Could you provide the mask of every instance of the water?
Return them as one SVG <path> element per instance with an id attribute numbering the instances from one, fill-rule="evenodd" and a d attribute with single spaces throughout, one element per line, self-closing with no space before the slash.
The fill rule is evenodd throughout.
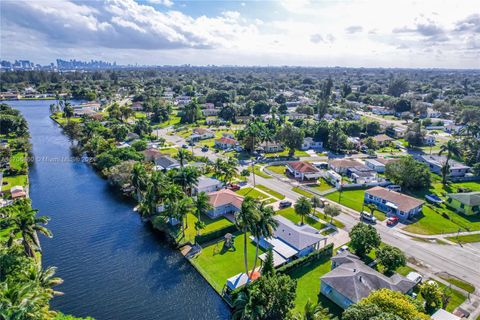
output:
<path id="1" fill-rule="evenodd" d="M 54 159 L 69 158 L 69 140 L 61 133 L 61 129 L 49 117 L 49 106 L 52 101 L 14 101 L 8 103 L 22 112 L 28 121 L 32 138 L 33 153 L 37 160 L 30 170 L 30 194 L 34 208 L 40 209 L 40 214 L 51 216 L 48 226 L 55 236 L 51 239 L 42 239 L 44 266 L 58 266 L 58 276 L 64 279 L 64 284 L 56 288 L 66 294 L 53 299 L 52 307 L 65 313 L 81 316 L 91 315 L 97 319 L 228 319 L 230 310 L 207 283 L 179 253 L 167 245 L 164 239 L 141 221 L 138 215 L 132 211 L 133 204 L 128 202 L 95 173 L 93 169 L 85 163 L 64 161 L 47 161 Z"/>

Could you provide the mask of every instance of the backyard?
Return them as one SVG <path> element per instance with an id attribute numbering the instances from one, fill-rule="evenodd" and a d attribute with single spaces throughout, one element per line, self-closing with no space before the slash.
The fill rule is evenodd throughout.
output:
<path id="1" fill-rule="evenodd" d="M 182 243 L 185 243 L 189 241 L 193 243 L 198 230 L 195 229 L 195 224 L 198 220 L 197 216 L 193 214 L 187 214 L 187 227 L 185 231 L 185 237 L 186 238 L 182 239 L 182 234 L 180 225 L 174 226 L 169 227 L 174 234 L 177 240 Z M 205 215 L 202 215 L 201 219 L 205 224 L 205 228 L 200 230 L 200 234 L 204 234 L 209 233 L 214 231 L 228 226 L 233 224 L 229 220 L 222 216 L 216 219 L 212 219 Z"/>
<path id="2" fill-rule="evenodd" d="M 223 247 L 223 241 L 211 245 L 203 248 L 200 254 L 190 260 L 197 269 L 207 280 L 211 284 L 215 290 L 221 294 L 222 290 L 226 283 L 227 279 L 240 273 L 245 272 L 244 261 L 244 244 L 243 235 L 236 232 L 234 242 L 234 248 L 226 250 Z M 255 246 L 249 238 L 249 234 L 247 234 L 247 252 L 249 268 L 253 268 L 253 263 L 255 256 Z M 259 254 L 264 253 L 260 247 Z M 257 267 L 260 266 L 260 260 L 258 260 Z"/>

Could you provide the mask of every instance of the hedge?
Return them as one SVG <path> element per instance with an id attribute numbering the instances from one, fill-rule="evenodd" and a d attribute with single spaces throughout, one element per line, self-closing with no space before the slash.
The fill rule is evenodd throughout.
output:
<path id="1" fill-rule="evenodd" d="M 233 224 L 223 228 L 207 233 L 195 236 L 195 242 L 198 244 L 202 244 L 216 239 L 222 237 L 227 233 L 234 233 L 238 231 L 237 226 Z"/>
<path id="2" fill-rule="evenodd" d="M 301 266 L 317 260 L 330 259 L 333 254 L 333 244 L 329 244 L 318 251 L 315 251 L 306 256 L 300 258 L 288 263 L 281 267 L 276 270 L 279 273 L 285 273 L 285 274 L 290 272 L 294 269 Z"/>

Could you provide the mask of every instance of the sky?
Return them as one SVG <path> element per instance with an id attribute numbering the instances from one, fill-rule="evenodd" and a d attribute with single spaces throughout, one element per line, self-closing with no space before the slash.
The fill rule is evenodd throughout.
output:
<path id="1" fill-rule="evenodd" d="M 188 1 L 166 0 L 0 0 L 0 60 L 26 59 L 42 64 L 53 62 L 58 58 L 69 59 L 115 61 L 120 64 L 159 65 L 269 65 L 370 67 L 435 68 L 480 68 L 480 4 L 478 0 L 422 0 L 418 1 L 402 0 L 355 0 L 210 1 L 192 0 Z"/>

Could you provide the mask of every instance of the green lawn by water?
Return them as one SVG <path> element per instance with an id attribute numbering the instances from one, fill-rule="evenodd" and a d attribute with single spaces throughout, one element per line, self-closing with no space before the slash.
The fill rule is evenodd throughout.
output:
<path id="1" fill-rule="evenodd" d="M 191 260 L 192 263 L 214 288 L 217 292 L 221 293 L 223 288 L 226 283 L 227 279 L 242 272 L 245 272 L 244 261 L 244 239 L 242 234 L 237 233 L 234 242 L 235 249 L 223 250 L 223 241 L 211 245 L 203 248 L 200 254 Z M 255 246 L 249 238 L 249 234 L 247 234 L 247 254 L 250 271 L 252 269 L 255 256 Z M 260 265 L 260 261 L 257 262 L 257 267 Z M 263 253 L 261 248 L 259 254 Z"/>

